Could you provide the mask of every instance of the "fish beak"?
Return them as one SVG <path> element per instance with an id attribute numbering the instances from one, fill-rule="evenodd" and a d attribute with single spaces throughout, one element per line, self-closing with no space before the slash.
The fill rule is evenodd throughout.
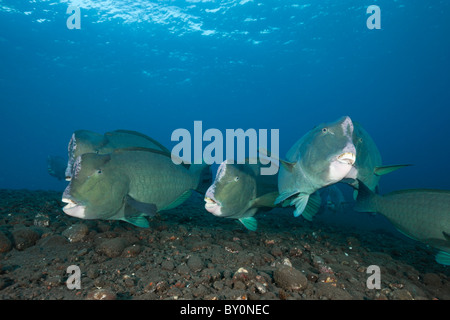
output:
<path id="1" fill-rule="evenodd" d="M 214 199 L 208 196 L 205 196 L 204 201 L 205 199 L 205 209 L 209 212 L 213 214 L 213 215 L 220 216 L 222 215 L 221 209 L 221 205 Z"/>
<path id="2" fill-rule="evenodd" d="M 356 156 L 354 153 L 350 152 L 346 152 L 344 153 L 343 153 L 337 157 L 337 160 L 342 163 L 352 165 L 354 164 L 356 160 Z"/>
<path id="3" fill-rule="evenodd" d="M 67 198 L 62 198 L 62 202 L 67 203 L 67 205 L 63 207 L 63 211 L 68 215 L 75 217 L 84 219 L 85 217 L 85 211 L 86 207 L 77 203 L 71 199 Z"/>

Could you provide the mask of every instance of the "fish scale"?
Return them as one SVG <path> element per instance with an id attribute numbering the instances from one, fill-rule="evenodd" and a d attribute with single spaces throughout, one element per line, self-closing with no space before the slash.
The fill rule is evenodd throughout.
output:
<path id="1" fill-rule="evenodd" d="M 438 263 L 446 265 L 450 265 L 450 191 L 444 190 L 422 189 L 415 189 L 396 191 L 382 196 L 376 194 L 365 185 L 362 181 L 358 180 L 358 186 L 359 190 L 357 198 L 357 202 L 354 209 L 359 212 L 377 212 L 385 216 L 400 232 L 413 239 L 420 241 L 433 247 L 439 250 L 435 258 Z"/>
<path id="2" fill-rule="evenodd" d="M 126 173 L 132 182 L 130 185 L 129 195 L 141 202 L 157 204 L 158 209 L 164 208 L 175 200 L 187 190 L 195 188 L 195 179 L 184 167 L 173 164 L 170 158 L 159 154 L 136 151 L 130 154 L 118 155 L 119 160 L 127 163 L 126 168 Z M 130 157 L 135 157 L 131 166 L 128 161 Z"/>
<path id="3" fill-rule="evenodd" d="M 448 195 L 444 193 L 422 190 L 408 192 L 396 192 L 386 195 L 378 201 L 377 207 L 380 213 L 384 214 L 395 226 L 402 226 L 402 231 L 414 238 L 420 239 L 435 238 L 445 240 L 445 236 L 441 232 L 446 230 L 450 232 L 450 203 Z M 422 208 L 428 208 L 425 212 Z"/>

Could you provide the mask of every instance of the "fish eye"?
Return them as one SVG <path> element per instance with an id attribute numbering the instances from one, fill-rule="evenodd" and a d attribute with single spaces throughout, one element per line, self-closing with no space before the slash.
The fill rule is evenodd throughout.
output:
<path id="1" fill-rule="evenodd" d="M 328 131 L 328 128 L 324 127 L 323 129 L 322 127 L 322 132 L 325 133 L 329 132 Z"/>
<path id="2" fill-rule="evenodd" d="M 363 141 L 363 139 L 361 138 L 359 138 L 359 142 L 362 143 Z"/>
<path id="3" fill-rule="evenodd" d="M 102 170 L 100 168 L 97 172 L 97 174 L 101 174 L 102 172 Z"/>
<path id="4" fill-rule="evenodd" d="M 234 182 L 235 180 L 236 182 L 239 180 L 239 176 L 237 176 L 234 178 Z"/>

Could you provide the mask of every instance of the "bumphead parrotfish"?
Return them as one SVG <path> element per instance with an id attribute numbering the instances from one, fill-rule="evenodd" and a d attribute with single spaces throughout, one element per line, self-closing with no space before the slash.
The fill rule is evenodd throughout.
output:
<path id="1" fill-rule="evenodd" d="M 395 191 L 382 196 L 375 193 L 366 186 L 359 180 L 359 190 L 357 198 L 357 202 L 354 209 L 359 212 L 376 212 L 381 214 L 387 218 L 400 232 L 413 239 L 429 245 L 439 250 L 436 256 L 436 261 L 441 264 L 446 265 L 450 265 L 450 191 L 444 190 L 422 189 L 415 189 Z"/>
<path id="2" fill-rule="evenodd" d="M 356 149 L 356 160 L 353 167 L 343 182 L 346 182 L 355 187 L 354 198 L 356 199 L 358 190 L 357 188 L 358 180 L 362 181 L 370 190 L 378 193 L 378 187 L 379 181 L 382 175 L 389 173 L 403 167 L 411 165 L 410 164 L 400 165 L 382 165 L 382 158 L 380 152 L 371 136 L 367 132 L 359 123 L 354 122 L 353 142 Z"/>
<path id="3" fill-rule="evenodd" d="M 128 148 L 124 149 L 117 149 L 108 154 L 85 153 L 77 157 L 73 167 L 73 177 L 63 194 L 62 201 L 68 204 L 63 209 L 66 214 L 83 219 L 100 219 L 123 220 L 140 227 L 148 227 L 148 222 L 144 216 L 151 216 L 160 211 L 174 208 L 184 202 L 190 195 L 192 190 L 199 190 L 203 195 L 206 189 L 201 185 L 205 182 L 211 183 L 211 174 L 209 166 L 192 164 L 188 169 L 182 165 L 173 164 L 170 154 L 159 150 L 144 148 Z"/>
<path id="4" fill-rule="evenodd" d="M 139 132 L 127 130 L 117 130 L 101 134 L 87 130 L 78 130 L 73 133 L 68 146 L 68 161 L 66 169 L 66 180 L 70 181 L 72 174 L 73 165 L 77 157 L 85 153 L 90 153 L 107 154 L 116 149 L 134 147 L 140 147 L 158 150 L 170 153 L 170 151 L 157 141 Z"/>
<path id="5" fill-rule="evenodd" d="M 219 166 L 214 183 L 208 189 L 205 195 L 205 209 L 216 216 L 225 218 L 238 219 L 248 230 L 255 231 L 257 228 L 257 222 L 254 216 L 257 211 L 261 209 L 269 209 L 275 207 L 274 201 L 278 195 L 277 175 L 261 175 L 261 163 L 250 164 L 248 160 L 245 164 L 236 164 L 228 160 L 226 160 Z"/>
<path id="6" fill-rule="evenodd" d="M 278 180 L 279 195 L 276 201 L 276 204 L 291 198 L 290 205 L 295 205 L 294 215 L 299 216 L 304 212 L 309 200 L 317 202 L 320 207 L 320 196 L 314 197 L 309 196 L 313 194 L 317 195 L 316 191 L 324 187 L 341 181 L 350 171 L 356 159 L 356 151 L 353 141 L 353 122 L 347 115 L 332 123 L 325 123 L 315 127 L 294 144 L 288 152 L 286 156 L 286 160 L 280 160 L 281 163 Z M 303 214 L 306 219 L 310 220 L 317 211 L 309 213 L 307 211 Z"/>
<path id="7" fill-rule="evenodd" d="M 67 163 L 67 161 L 63 158 L 59 156 L 48 156 L 47 159 L 47 169 L 49 174 L 59 180 L 64 180 L 65 178 L 65 171 Z"/>

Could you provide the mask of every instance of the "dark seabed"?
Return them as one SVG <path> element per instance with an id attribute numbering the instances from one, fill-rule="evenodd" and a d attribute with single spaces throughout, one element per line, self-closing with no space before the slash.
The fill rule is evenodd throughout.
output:
<path id="1" fill-rule="evenodd" d="M 196 194 L 183 207 L 168 211 L 150 220 L 150 229 L 138 228 L 123 222 L 81 220 L 65 215 L 61 210 L 60 193 L 51 191 L 0 190 L 0 299 L 182 299 L 211 300 L 236 299 L 240 300 L 281 299 L 367 299 L 410 300 L 450 299 L 450 268 L 435 263 L 432 250 L 397 233 L 376 227 L 377 222 L 383 224 L 381 217 L 370 217 L 372 229 L 357 228 L 330 221 L 327 216 L 336 213 L 324 213 L 311 223 L 301 218 L 293 218 L 291 209 L 276 209 L 257 215 L 259 224 L 258 232 L 248 232 L 237 221 L 218 218 L 203 212 L 203 198 Z M 366 269 L 371 265 L 380 265 L 381 289 L 368 289 L 366 284 L 369 276 Z M 66 285 L 69 275 L 67 268 L 72 265 L 79 266 L 81 274 L 81 289 L 70 290 Z"/>

